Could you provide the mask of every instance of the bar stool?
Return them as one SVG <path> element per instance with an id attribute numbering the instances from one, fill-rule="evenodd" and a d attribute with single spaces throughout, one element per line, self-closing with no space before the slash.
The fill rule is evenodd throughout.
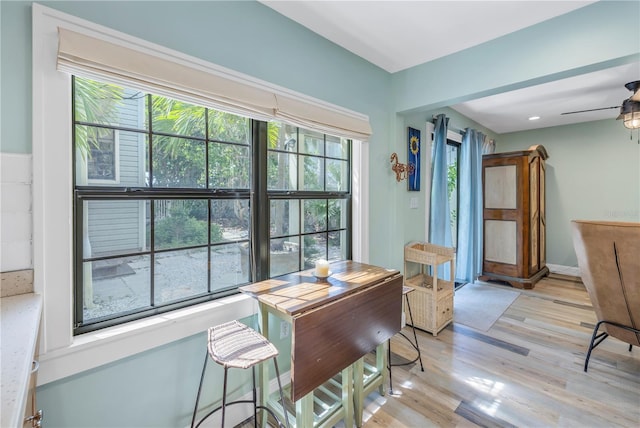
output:
<path id="1" fill-rule="evenodd" d="M 257 427 L 257 417 L 258 407 L 268 411 L 276 420 L 281 427 L 282 424 L 273 411 L 265 406 L 258 406 L 256 389 L 255 370 L 256 365 L 269 359 L 273 359 L 280 393 L 280 399 L 284 408 L 284 398 L 277 361 L 278 351 L 271 342 L 254 330 L 239 322 L 234 320 L 208 329 L 208 344 L 203 367 L 191 424 L 192 428 L 198 427 L 201 423 L 215 412 L 222 409 L 222 419 L 221 426 L 224 428 L 226 406 L 243 403 L 253 403 L 254 409 L 255 427 Z M 209 357 L 215 362 L 224 367 L 224 374 L 222 404 L 207 414 L 194 426 L 206 368 Z M 253 374 L 253 400 L 239 400 L 226 403 L 227 377 L 229 367 L 243 369 L 252 368 Z M 286 427 L 289 428 L 288 418 L 285 416 Z"/>
<path id="2" fill-rule="evenodd" d="M 391 342 L 389 339 L 388 354 L 388 364 L 390 388 L 389 392 L 393 395 L 392 380 L 392 375 L 391 370 L 393 366 L 399 366 L 412 364 L 419 360 L 420 363 L 421 371 L 425 372 L 421 358 L 421 352 L 418 343 L 415 327 L 411 310 L 410 302 L 408 296 L 409 293 L 414 291 L 414 288 L 407 286 L 403 286 L 403 296 L 405 297 L 406 307 L 408 311 L 413 333 L 414 339 L 413 341 L 401 331 L 398 334 L 402 335 L 413 347 L 418 352 L 417 357 L 410 361 L 403 363 L 391 364 Z"/>

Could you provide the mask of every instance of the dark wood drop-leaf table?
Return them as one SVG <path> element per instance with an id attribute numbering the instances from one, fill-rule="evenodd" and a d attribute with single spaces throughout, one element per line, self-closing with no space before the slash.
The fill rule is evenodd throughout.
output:
<path id="1" fill-rule="evenodd" d="M 290 398 L 295 404 L 295 421 L 297 427 L 330 427 L 343 418 L 347 427 L 351 426 L 354 416 L 358 427 L 362 425 L 362 404 L 366 395 L 378 387 L 383 394 L 387 377 L 386 362 L 388 340 L 401 329 L 402 297 L 402 276 L 398 271 L 352 261 L 341 261 L 330 264 L 332 275 L 325 279 L 317 279 L 311 270 L 301 271 L 240 287 L 241 291 L 258 300 L 260 331 L 268 338 L 270 314 L 291 324 L 291 369 Z M 324 404 L 325 412 L 314 416 L 314 391 L 340 373 L 342 396 L 337 402 Z M 276 399 L 269 396 L 269 368 L 264 364 L 260 381 L 262 400 L 283 417 L 286 413 Z M 365 369 L 364 356 L 376 348 L 376 365 L 370 370 Z"/>

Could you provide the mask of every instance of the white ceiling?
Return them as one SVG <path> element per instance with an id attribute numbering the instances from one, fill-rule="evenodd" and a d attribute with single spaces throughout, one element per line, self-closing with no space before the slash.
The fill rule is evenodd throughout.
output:
<path id="1" fill-rule="evenodd" d="M 279 0 L 263 0 L 263 4 L 355 54 L 392 73 L 468 48 L 574 10 L 594 2 L 573 0 L 567 1 L 538 0 L 466 1 L 451 0 L 447 1 L 380 1 L 366 0 L 354 1 L 306 0 L 285 1 Z M 600 71 L 450 106 L 465 116 L 499 134 L 504 133 L 604 119 L 616 119 L 618 109 L 612 109 L 566 115 L 560 113 L 572 111 L 618 106 L 632 94 L 623 85 L 630 81 L 640 80 L 640 62 Z M 447 43 L 436 43 L 445 33 Z M 530 116 L 541 116 L 538 121 L 528 121 Z M 438 19 L 427 19 L 431 16 L 438 16 Z"/>

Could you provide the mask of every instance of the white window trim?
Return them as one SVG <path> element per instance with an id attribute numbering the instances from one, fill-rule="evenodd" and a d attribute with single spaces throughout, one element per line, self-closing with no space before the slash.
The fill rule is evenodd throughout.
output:
<path id="1" fill-rule="evenodd" d="M 32 10 L 33 18 L 33 114 L 32 118 L 33 176 L 33 217 L 34 291 L 43 296 L 43 311 L 40 332 L 40 369 L 37 383 L 41 385 L 205 331 L 207 327 L 226 321 L 250 316 L 257 311 L 257 304 L 249 297 L 237 295 L 74 337 L 72 333 L 73 311 L 72 201 L 71 110 L 71 76 L 56 70 L 57 40 L 58 27 L 89 33 L 95 37 L 123 34 L 34 3 Z M 368 262 L 368 162 L 368 145 L 354 140 L 353 149 L 353 229 L 352 248 L 354 261 Z M 178 57 L 187 56 L 167 49 L 167 53 Z M 126 35 L 134 42 L 141 40 Z"/>

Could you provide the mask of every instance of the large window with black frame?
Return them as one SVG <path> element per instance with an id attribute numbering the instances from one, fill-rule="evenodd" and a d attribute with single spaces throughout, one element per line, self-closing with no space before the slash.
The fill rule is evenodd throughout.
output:
<path id="1" fill-rule="evenodd" d="M 317 258 L 336 260 L 350 258 L 351 141 L 275 122 L 266 123 L 131 88 L 74 76 L 73 82 L 74 204 L 74 284 L 75 296 L 74 333 L 79 334 L 236 293 L 239 285 L 310 267 Z"/>
<path id="2" fill-rule="evenodd" d="M 350 141 L 286 125 L 269 123 L 268 129 L 269 141 L 267 159 L 267 189 L 269 204 L 269 230 L 270 248 L 269 269 L 272 276 L 311 268 L 317 259 L 337 260 L 346 259 L 351 252 L 350 243 L 351 194 L 350 177 Z"/>

